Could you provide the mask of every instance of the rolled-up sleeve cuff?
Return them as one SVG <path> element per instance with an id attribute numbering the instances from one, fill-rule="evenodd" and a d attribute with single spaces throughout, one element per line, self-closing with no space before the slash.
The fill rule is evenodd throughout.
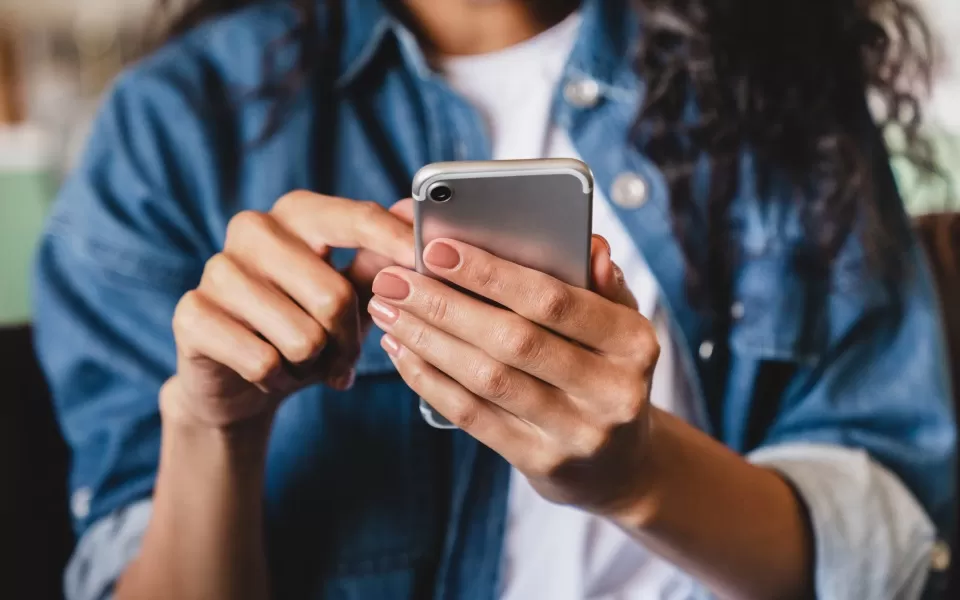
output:
<path id="1" fill-rule="evenodd" d="M 930 556 L 936 540 L 935 527 L 919 503 L 896 476 L 873 460 L 863 451 L 836 446 L 809 444 L 789 444 L 760 449 L 749 456 L 750 462 L 779 472 L 795 489 L 807 507 L 815 540 L 815 576 L 816 598 L 823 600 L 867 600 L 884 599 L 913 600 L 921 597 L 930 567 Z"/>
<path id="2" fill-rule="evenodd" d="M 64 574 L 64 593 L 66 600 L 105 600 L 112 597 L 115 583 L 139 551 L 151 514 L 152 502 L 145 500 L 108 515 L 91 526 L 81 538 Z"/>

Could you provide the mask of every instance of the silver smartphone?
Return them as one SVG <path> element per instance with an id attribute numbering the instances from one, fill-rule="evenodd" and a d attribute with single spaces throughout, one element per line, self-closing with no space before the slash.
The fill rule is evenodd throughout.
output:
<path id="1" fill-rule="evenodd" d="M 416 268 L 419 273 L 431 275 L 422 260 L 423 249 L 431 241 L 438 238 L 450 238 L 481 248 L 499 257 L 548 274 L 576 287 L 588 287 L 590 281 L 593 181 L 592 174 L 585 163 L 573 159 L 544 159 L 536 160 L 480 161 L 435 163 L 422 168 L 414 177 L 412 193 L 414 201 L 416 256 Z M 421 398 L 420 409 L 425 421 L 434 427 L 447 429 L 456 428 Z"/>

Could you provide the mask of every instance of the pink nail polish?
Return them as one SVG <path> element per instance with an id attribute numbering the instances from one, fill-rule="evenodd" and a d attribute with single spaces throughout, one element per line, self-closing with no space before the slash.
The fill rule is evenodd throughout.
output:
<path id="1" fill-rule="evenodd" d="M 395 323 L 399 317 L 399 311 L 395 308 L 374 297 L 369 303 L 369 311 L 374 318 L 386 324 L 391 325 Z"/>
<path id="2" fill-rule="evenodd" d="M 410 287 L 407 281 L 394 274 L 381 272 L 375 277 L 372 287 L 374 294 L 393 300 L 405 300 L 410 293 Z"/>
<path id="3" fill-rule="evenodd" d="M 461 257 L 458 251 L 452 246 L 446 242 L 435 241 L 428 246 L 424 255 L 424 260 L 428 266 L 449 270 L 456 268 L 460 263 Z"/>
<path id="4" fill-rule="evenodd" d="M 384 350 L 392 357 L 397 357 L 400 351 L 400 347 L 396 339 L 389 335 L 390 334 L 385 334 L 381 340 L 381 345 Z"/>

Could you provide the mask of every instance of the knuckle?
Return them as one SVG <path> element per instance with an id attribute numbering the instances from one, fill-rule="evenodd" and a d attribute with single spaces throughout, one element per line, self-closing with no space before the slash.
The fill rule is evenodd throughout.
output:
<path id="1" fill-rule="evenodd" d="M 613 404 L 607 412 L 611 425 L 620 425 L 634 422 L 646 409 L 648 402 L 647 386 L 642 382 L 635 382 L 626 386 L 617 393 Z"/>
<path id="2" fill-rule="evenodd" d="M 583 427 L 573 437 L 573 454 L 572 458 L 589 458 L 597 456 L 609 444 L 611 437 L 611 431 L 605 428 Z"/>
<path id="3" fill-rule="evenodd" d="M 187 337 L 186 334 L 194 330 L 196 325 L 202 321 L 203 303 L 197 291 L 191 290 L 182 296 L 175 308 L 172 321 L 172 325 L 175 336 L 179 339 Z"/>
<path id="4" fill-rule="evenodd" d="M 387 212 L 385 208 L 376 202 L 367 200 L 368 201 L 360 201 L 356 202 L 357 210 L 365 216 L 372 218 L 376 218 Z"/>
<path id="5" fill-rule="evenodd" d="M 246 210 L 236 214 L 228 223 L 226 235 L 226 246 L 230 246 L 237 242 L 250 236 L 259 234 L 269 228 L 270 217 L 264 213 L 252 210 Z"/>
<path id="6" fill-rule="evenodd" d="M 510 329 L 504 334 L 503 345 L 508 359 L 515 362 L 523 364 L 529 364 L 538 361 L 541 352 L 543 347 L 541 337 L 533 327 L 529 326 L 518 326 Z"/>
<path id="7" fill-rule="evenodd" d="M 543 449 L 534 454 L 530 460 L 528 470 L 528 474 L 534 478 L 548 480 L 554 478 L 561 469 L 565 463 L 565 459 L 560 454 L 553 450 L 547 449 Z"/>
<path id="8" fill-rule="evenodd" d="M 538 299 L 536 309 L 540 318 L 547 322 L 559 322 L 565 320 L 569 314 L 573 303 L 571 294 L 562 285 L 552 284 L 544 286 Z"/>
<path id="9" fill-rule="evenodd" d="M 480 414 L 478 409 L 473 402 L 465 401 L 457 403 L 451 408 L 447 417 L 449 421 L 463 431 L 468 431 L 474 428 L 477 424 L 480 418 Z"/>
<path id="10" fill-rule="evenodd" d="M 439 294 L 431 294 L 428 298 L 426 307 L 427 317 L 432 321 L 439 322 L 443 321 L 446 317 L 449 306 L 447 299 L 443 296 Z"/>
<path id="11" fill-rule="evenodd" d="M 281 366 L 281 359 L 278 352 L 271 348 L 258 353 L 255 357 L 252 357 L 243 377 L 252 383 L 262 383 Z"/>
<path id="12" fill-rule="evenodd" d="M 325 340 L 325 333 L 322 327 L 312 321 L 312 324 L 299 329 L 299 337 L 294 341 L 287 353 L 287 358 L 292 362 L 296 364 L 304 363 L 312 357 L 319 348 L 321 348 Z"/>
<path id="13" fill-rule="evenodd" d="M 631 336 L 632 341 L 631 348 L 631 354 L 638 365 L 645 372 L 652 370 L 659 359 L 661 349 L 659 341 L 655 331 L 651 323 L 645 319 L 641 318 L 639 325 L 632 329 L 634 333 Z"/>
<path id="14" fill-rule="evenodd" d="M 511 381 L 507 367 L 499 363 L 491 362 L 477 366 L 475 378 L 477 382 L 478 390 L 483 397 L 495 401 L 504 399 L 510 396 L 512 389 Z"/>
<path id="15" fill-rule="evenodd" d="M 373 236 L 378 235 L 377 227 L 386 211 L 382 206 L 373 201 L 354 201 L 353 208 L 356 212 L 357 218 L 355 227 L 360 237 Z"/>
<path id="16" fill-rule="evenodd" d="M 302 190 L 294 190 L 281 196 L 277 201 L 273 203 L 273 208 L 272 212 L 279 215 L 285 215 L 296 211 L 296 207 L 299 206 L 306 192 Z"/>
<path id="17" fill-rule="evenodd" d="M 429 345 L 430 335 L 427 328 L 421 324 L 412 325 L 409 334 L 409 344 L 411 348 L 422 349 Z"/>
<path id="18" fill-rule="evenodd" d="M 227 284 L 236 270 L 236 266 L 229 256 L 219 253 L 210 258 L 204 266 L 201 282 L 205 287 L 219 288 Z"/>
<path id="19" fill-rule="evenodd" d="M 500 278 L 499 273 L 497 268 L 494 264 L 484 261 L 478 261 L 470 271 L 471 278 L 474 280 L 475 284 L 479 289 L 486 290 L 497 290 L 500 286 L 499 282 Z"/>
<path id="20" fill-rule="evenodd" d="M 347 313 L 354 306 L 355 296 L 353 288 L 345 279 L 338 279 L 324 286 L 321 292 L 315 295 L 316 300 L 309 310 L 314 315 L 320 317 L 330 317 L 336 319 Z"/>
<path id="21" fill-rule="evenodd" d="M 412 389 L 421 392 L 427 390 L 428 378 L 428 374 L 419 360 L 407 361 L 400 367 L 404 375 L 410 384 Z"/>

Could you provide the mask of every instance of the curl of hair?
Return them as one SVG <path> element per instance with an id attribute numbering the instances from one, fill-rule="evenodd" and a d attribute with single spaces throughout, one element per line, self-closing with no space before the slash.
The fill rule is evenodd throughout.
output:
<path id="1" fill-rule="evenodd" d="M 930 88 L 932 39 L 916 7 L 907 0 L 796 0 L 776 3 L 763 0 L 634 0 L 645 27 L 635 65 L 649 89 L 638 123 L 638 139 L 666 176 L 670 189 L 673 224 L 688 260 L 690 286 L 713 297 L 714 309 L 724 305 L 738 249 L 732 246 L 730 233 L 737 225 L 729 216 L 744 150 L 748 148 L 757 168 L 760 196 L 773 177 L 789 178 L 807 232 L 806 265 L 823 275 L 853 231 L 863 234 L 869 264 L 886 269 L 885 275 L 897 277 L 900 267 L 897 226 L 886 222 L 872 189 L 874 164 L 869 164 L 867 102 L 880 111 L 880 127 L 900 129 L 905 155 L 925 174 L 938 174 L 930 144 L 921 136 L 918 93 Z M 711 184 L 706 198 L 696 198 L 690 178 L 699 158 L 709 155 Z"/>

